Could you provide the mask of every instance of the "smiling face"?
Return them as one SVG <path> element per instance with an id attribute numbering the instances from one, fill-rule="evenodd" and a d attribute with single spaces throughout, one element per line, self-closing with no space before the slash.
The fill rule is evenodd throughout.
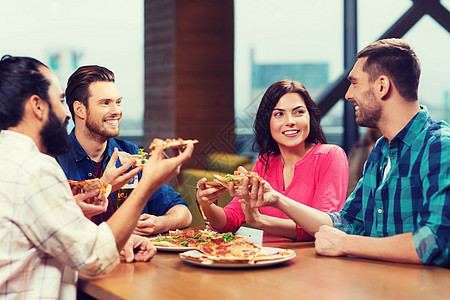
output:
<path id="1" fill-rule="evenodd" d="M 88 100 L 89 105 L 86 116 L 86 127 L 89 131 L 90 135 L 96 138 L 101 138 L 105 140 L 109 139 L 109 138 L 118 136 L 120 132 L 119 126 L 123 111 L 121 105 L 122 97 L 117 87 L 114 82 L 101 81 L 90 84 L 89 89 L 90 96 Z"/>
<path id="2" fill-rule="evenodd" d="M 348 101 L 351 101 L 355 108 L 355 114 L 357 125 L 373 128 L 377 128 L 382 112 L 382 108 L 376 97 L 374 90 L 374 83 L 369 81 L 369 74 L 363 71 L 363 67 L 368 57 L 358 59 L 348 77 L 348 78 L 351 83 L 345 96 Z"/>
<path id="3" fill-rule="evenodd" d="M 297 93 L 288 93 L 283 96 L 280 99 L 273 110 L 270 120 L 270 131 L 273 138 L 278 144 L 280 150 L 283 148 L 287 148 L 298 147 L 299 145 L 304 143 L 310 132 L 310 116 L 305 103 L 301 96 Z"/>

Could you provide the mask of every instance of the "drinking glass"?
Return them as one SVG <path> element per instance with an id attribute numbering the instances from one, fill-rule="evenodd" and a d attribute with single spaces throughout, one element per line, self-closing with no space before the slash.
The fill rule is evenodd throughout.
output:
<path id="1" fill-rule="evenodd" d="M 202 207 L 198 201 L 197 200 L 195 201 L 198 209 L 205 223 L 205 231 L 212 231 L 208 220 L 202 208 Z M 217 202 L 217 200 L 213 203 L 217 205 L 218 200 Z"/>
<path id="2" fill-rule="evenodd" d="M 117 210 L 128 197 L 131 193 L 133 190 L 133 188 L 120 188 L 115 192 L 113 197 L 114 205 L 115 209 Z"/>
<path id="3" fill-rule="evenodd" d="M 137 186 L 139 180 L 137 174 L 136 176 L 132 178 L 121 188 L 114 192 L 113 196 L 114 206 L 116 210 L 119 208 L 128 197 L 136 186 Z"/>

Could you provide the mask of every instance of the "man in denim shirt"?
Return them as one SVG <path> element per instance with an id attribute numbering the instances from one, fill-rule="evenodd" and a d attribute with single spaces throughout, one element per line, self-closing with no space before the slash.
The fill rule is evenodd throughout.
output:
<path id="1" fill-rule="evenodd" d="M 362 49 L 357 56 L 357 61 L 348 77 L 351 83 L 345 97 L 355 106 L 356 121 L 359 125 L 379 129 L 383 136 L 377 142 L 370 154 L 364 168 L 363 176 L 340 212 L 327 214 L 300 204 L 272 190 L 268 184 L 262 185 L 252 180 L 250 189 L 244 184 L 241 192 L 237 193 L 230 187 L 230 192 L 238 194 L 254 208 L 261 206 L 271 205 L 285 212 L 301 227 L 316 238 L 315 244 L 316 254 L 330 256 L 341 256 L 348 255 L 397 262 L 429 264 L 450 267 L 449 247 L 450 227 L 450 127 L 445 121 L 437 122 L 431 119 L 426 108 L 418 104 L 418 88 L 420 73 L 420 63 L 414 52 L 407 43 L 399 39 L 384 39 L 376 42 Z"/>
<path id="2" fill-rule="evenodd" d="M 111 183 L 114 192 L 128 182 L 137 181 L 141 176 L 142 166 L 126 171 L 132 166 L 131 162 L 121 165 L 119 161 L 109 161 L 115 149 L 137 155 L 139 148 L 129 141 L 117 139 L 122 112 L 122 97 L 116 85 L 113 72 L 103 67 L 93 65 L 81 67 L 69 78 L 66 90 L 66 99 L 75 124 L 74 128 L 70 135 L 73 145 L 72 149 L 66 154 L 58 156 L 57 159 L 68 179 L 79 181 L 96 178 L 100 178 L 103 183 Z M 134 234 L 146 235 L 155 234 L 189 226 L 192 220 L 187 204 L 170 186 L 162 185 L 149 200 L 138 221 Z M 107 207 L 94 206 L 84 203 L 78 203 L 86 215 L 91 217 L 92 221 L 97 224 L 108 220 L 117 208 L 110 195 Z"/>

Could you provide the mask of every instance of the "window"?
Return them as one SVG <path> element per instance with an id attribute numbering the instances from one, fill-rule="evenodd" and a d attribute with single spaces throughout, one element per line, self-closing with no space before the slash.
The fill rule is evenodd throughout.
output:
<path id="1" fill-rule="evenodd" d="M 29 56 L 40 60 L 52 69 L 58 76 L 64 89 L 70 75 L 81 65 L 93 64 L 102 65 L 113 71 L 116 76 L 116 83 L 124 98 L 123 104 L 124 114 L 121 124 L 121 135 L 128 136 L 142 135 L 142 123 L 144 103 L 144 44 L 143 40 L 144 22 L 143 1 L 129 1 L 109 0 L 89 1 L 85 0 L 77 1 L 42 0 L 38 1 L 30 0 L 8 1 L 8 5 L 3 5 L 0 11 L 0 38 L 2 42 L 0 46 L 0 55 Z"/>
<path id="2" fill-rule="evenodd" d="M 280 79 L 287 78 L 303 82 L 313 98 L 317 99 L 321 92 L 343 72 L 343 1 L 321 0 L 317 1 L 299 0 L 235 0 L 235 100 L 237 132 L 237 152 L 244 155 L 257 156 L 251 150 L 251 144 L 253 139 L 252 128 L 255 113 L 265 89 L 272 83 Z M 450 121 L 450 88 L 447 81 L 450 76 L 450 42 L 449 33 L 429 16 L 424 16 L 404 37 L 417 53 L 422 63 L 422 74 L 419 89 L 419 102 L 427 106 L 433 118 Z M 379 38 L 414 3 L 410 0 L 380 0 L 378 1 L 357 1 L 358 15 L 358 50 Z M 342 127 L 343 109 L 342 100 L 322 119 L 322 125 L 330 143 L 341 145 L 343 131 Z M 450 7 L 450 0 L 441 1 L 444 6 Z"/>

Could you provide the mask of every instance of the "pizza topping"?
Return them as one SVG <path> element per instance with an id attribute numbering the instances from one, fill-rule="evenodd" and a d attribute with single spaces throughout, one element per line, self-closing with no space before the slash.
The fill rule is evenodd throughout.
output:
<path id="1" fill-rule="evenodd" d="M 157 246 L 182 247 L 195 247 L 203 243 L 212 242 L 218 244 L 223 243 L 225 239 L 229 241 L 236 239 L 243 239 L 247 236 L 234 236 L 231 232 L 222 234 L 214 232 L 200 231 L 196 232 L 193 230 L 186 231 L 182 231 L 178 229 L 174 231 L 169 231 L 169 236 L 165 236 L 159 235 L 151 241 Z"/>
<path id="2" fill-rule="evenodd" d="M 233 182 L 235 188 L 241 185 L 242 179 L 246 177 L 249 178 L 256 178 L 262 183 L 264 183 L 264 180 L 255 172 L 248 171 L 244 172 L 239 171 L 235 171 L 234 174 L 227 174 L 223 176 L 218 175 L 214 175 L 215 180 L 211 181 L 208 181 L 205 183 L 211 186 L 216 186 L 219 184 L 225 187 L 227 187 L 229 182 Z"/>
<path id="3" fill-rule="evenodd" d="M 119 159 L 122 165 L 123 165 L 134 159 L 135 161 L 133 167 L 138 167 L 145 163 L 147 160 L 145 157 L 139 154 L 130 154 L 126 152 L 120 151 L 119 152 Z"/>
<path id="4" fill-rule="evenodd" d="M 153 244 L 157 246 L 176 247 L 180 248 L 187 247 L 194 248 L 204 254 L 192 256 L 187 254 L 180 253 L 180 256 L 189 260 L 202 261 L 200 262 L 209 264 L 214 263 L 242 263 L 253 264 L 259 261 L 279 259 L 296 255 L 292 250 L 278 251 L 276 253 L 266 254 L 260 253 L 262 247 L 243 240 L 249 236 L 234 235 L 232 232 L 222 233 L 198 230 L 197 232 L 193 230 L 183 231 L 177 229 L 169 232 L 168 236 L 159 235 L 151 240 Z"/>

